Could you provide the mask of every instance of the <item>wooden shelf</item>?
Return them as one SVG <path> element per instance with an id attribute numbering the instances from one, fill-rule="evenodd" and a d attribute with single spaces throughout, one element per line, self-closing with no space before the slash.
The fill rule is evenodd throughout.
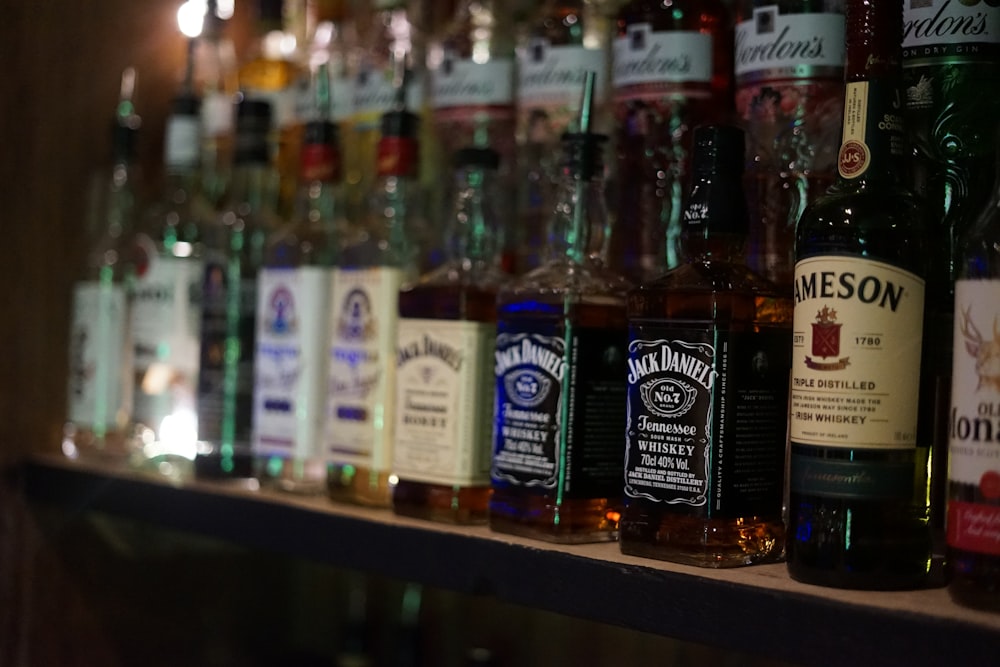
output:
<path id="1" fill-rule="evenodd" d="M 118 467 L 69 461 L 56 456 L 34 456 L 22 466 L 24 491 L 31 502 L 59 505 L 72 512 L 106 512 L 244 545 L 468 593 L 493 595 L 502 600 L 675 638 L 806 664 L 843 665 L 995 665 L 1000 658 L 1000 615 L 967 610 L 952 603 L 944 589 L 883 593 L 844 591 L 792 582 L 782 564 L 723 570 L 694 568 L 621 555 L 617 544 L 553 545 L 494 533 L 483 527 L 452 527 L 398 517 L 388 511 L 334 505 L 323 498 L 300 498 L 203 482 L 178 484 Z"/>

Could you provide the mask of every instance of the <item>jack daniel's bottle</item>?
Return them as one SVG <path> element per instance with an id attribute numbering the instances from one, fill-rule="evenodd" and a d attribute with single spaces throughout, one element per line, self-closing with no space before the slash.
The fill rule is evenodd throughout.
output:
<path id="1" fill-rule="evenodd" d="M 927 522 L 927 475 L 925 458 L 918 455 L 917 420 L 925 271 L 924 210 L 907 185 L 908 144 L 904 128 L 900 68 L 901 7 L 899 1 L 849 0 L 846 13 L 846 86 L 842 144 L 839 155 L 839 178 L 826 194 L 805 210 L 797 228 L 790 431 L 791 448 L 787 562 L 793 579 L 836 587 L 882 589 L 915 587 L 925 583 L 930 557 L 930 537 Z"/>

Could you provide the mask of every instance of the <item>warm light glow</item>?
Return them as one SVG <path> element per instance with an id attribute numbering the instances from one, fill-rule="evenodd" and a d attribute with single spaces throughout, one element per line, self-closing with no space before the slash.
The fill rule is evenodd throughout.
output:
<path id="1" fill-rule="evenodd" d="M 178 25 L 181 32 L 187 37 L 192 39 L 198 37 L 202 32 L 205 15 L 207 10 L 207 6 L 205 0 L 188 0 L 178 9 L 177 16 Z"/>

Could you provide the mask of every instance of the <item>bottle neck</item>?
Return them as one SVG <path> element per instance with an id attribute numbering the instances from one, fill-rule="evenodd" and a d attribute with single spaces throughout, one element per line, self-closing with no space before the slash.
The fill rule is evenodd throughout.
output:
<path id="1" fill-rule="evenodd" d="M 683 214 L 683 226 L 680 238 L 680 249 L 685 260 L 689 262 L 720 261 L 731 263 L 738 263 L 744 261 L 746 240 L 748 232 L 748 211 L 740 172 L 713 172 L 694 175 L 692 189 L 688 205 Z"/>
<path id="2" fill-rule="evenodd" d="M 549 255 L 554 258 L 564 258 L 572 263 L 579 264 L 586 262 L 590 254 L 592 229 L 602 229 L 607 219 L 607 213 L 605 205 L 603 174 L 599 172 L 587 178 L 582 177 L 571 169 L 564 167 L 562 175 L 557 184 L 556 203 L 549 227 Z"/>
<path id="3" fill-rule="evenodd" d="M 498 260 L 498 247 L 496 219 L 491 204 L 490 193 L 495 172 L 479 166 L 470 166 L 459 170 L 456 186 L 455 208 L 451 220 L 451 227 L 448 231 L 448 259 L 452 261 L 470 260 L 475 263 L 491 263 Z"/>
<path id="4" fill-rule="evenodd" d="M 237 162 L 234 166 L 232 178 L 231 198 L 234 206 L 255 212 L 276 210 L 277 198 L 277 185 L 274 172 L 268 163 L 254 162 Z"/>

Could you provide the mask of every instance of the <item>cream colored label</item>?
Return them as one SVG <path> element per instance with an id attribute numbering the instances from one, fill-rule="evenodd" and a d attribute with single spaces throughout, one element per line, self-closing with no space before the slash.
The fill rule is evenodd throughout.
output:
<path id="1" fill-rule="evenodd" d="M 924 282 L 919 277 L 886 263 L 854 257 L 822 256 L 799 261 L 795 267 L 793 355 L 790 428 L 792 442 L 831 447 L 868 448 L 906 448 L 915 447 L 924 292 Z"/>
<path id="2" fill-rule="evenodd" d="M 397 360 L 396 441 L 394 471 L 400 479 L 448 485 L 489 484 L 493 406 L 493 376 L 488 370 L 492 361 L 496 335 L 495 325 L 488 323 L 424 319 L 401 319 L 399 325 Z"/>
<path id="3" fill-rule="evenodd" d="M 841 176 L 849 179 L 854 178 L 864 173 L 870 161 L 870 150 L 866 142 L 869 85 L 867 81 L 848 83 L 845 88 L 845 97 L 842 138 L 838 159 L 838 168 Z"/>
<path id="4" fill-rule="evenodd" d="M 961 280 L 956 282 L 952 396 L 949 435 L 949 480 L 979 486 L 985 472 L 1000 473 L 1000 280 Z"/>
<path id="5" fill-rule="evenodd" d="M 114 426 L 130 398 L 127 379 L 130 373 L 126 348 L 128 343 L 125 290 L 120 284 L 102 284 L 97 281 L 77 283 L 74 288 L 71 318 L 70 341 L 68 413 L 71 421 L 98 429 Z"/>
<path id="6" fill-rule="evenodd" d="M 379 267 L 363 269 L 335 269 L 329 315 L 330 338 L 325 441 L 328 454 L 335 462 L 363 466 L 378 471 L 387 471 L 392 461 L 396 364 L 396 345 L 398 314 L 398 293 L 403 273 L 397 268 Z"/>

